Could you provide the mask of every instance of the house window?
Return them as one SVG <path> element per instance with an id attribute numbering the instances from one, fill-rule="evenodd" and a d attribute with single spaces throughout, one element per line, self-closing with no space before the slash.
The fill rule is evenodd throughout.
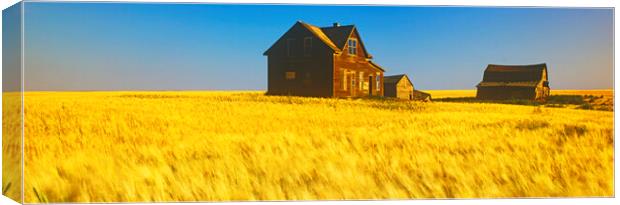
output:
<path id="1" fill-rule="evenodd" d="M 296 72 L 286 72 L 285 75 L 285 79 L 288 80 L 292 80 L 296 78 Z"/>
<path id="2" fill-rule="evenodd" d="M 354 74 L 355 74 L 354 72 L 352 76 L 351 74 L 351 89 L 354 90 L 355 90 L 356 85 L 357 81 L 356 83 L 356 78 Z"/>
<path id="3" fill-rule="evenodd" d="M 364 74 L 365 73 L 361 72 L 359 74 L 359 85 L 360 89 L 367 89 L 364 85 Z"/>
<path id="4" fill-rule="evenodd" d="M 311 54 L 312 48 L 312 37 L 305 37 L 304 40 L 304 54 L 305 56 L 309 56 Z"/>
<path id="5" fill-rule="evenodd" d="M 348 42 L 348 53 L 351 55 L 356 55 L 357 51 L 357 40 L 355 39 L 349 39 Z"/>
<path id="6" fill-rule="evenodd" d="M 292 57 L 294 53 L 293 54 L 294 49 L 293 51 L 293 46 L 295 42 L 295 39 L 287 39 L 287 56 Z"/>
<path id="7" fill-rule="evenodd" d="M 376 90 L 379 91 L 380 91 L 380 83 L 381 85 L 380 79 L 380 75 L 377 75 L 376 78 L 375 83 L 376 81 Z"/>

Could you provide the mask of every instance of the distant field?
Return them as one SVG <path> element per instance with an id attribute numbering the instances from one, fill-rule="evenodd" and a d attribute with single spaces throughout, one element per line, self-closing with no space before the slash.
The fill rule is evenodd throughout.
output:
<path id="1" fill-rule="evenodd" d="M 430 93 L 434 99 L 450 97 L 476 97 L 476 90 L 425 90 L 424 92 Z M 550 95 L 594 95 L 613 96 L 613 90 L 552 90 Z"/>
<path id="2" fill-rule="evenodd" d="M 430 93 L 433 99 L 445 98 L 450 97 L 475 97 L 476 95 L 476 90 L 424 90 L 424 92 Z"/>
<path id="3" fill-rule="evenodd" d="M 332 99 L 264 96 L 262 92 L 30 92 L 25 95 L 26 128 L 25 155 L 25 202 L 103 202 L 273 200 L 451 198 L 550 197 L 614 196 L 613 168 L 614 151 L 613 112 L 603 111 L 485 103 L 433 102 L 428 103 L 385 100 L 355 99 Z M 18 115 L 18 105 L 4 103 L 3 115 Z M 460 92 L 470 95 L 472 91 L 431 91 L 434 97 L 455 95 Z M 19 146 L 12 142 L 3 144 L 3 148 Z M 19 179 L 14 176 L 2 176 L 6 179 Z M 19 193 L 9 188 L 8 193 Z"/>
<path id="4" fill-rule="evenodd" d="M 476 90 L 431 90 L 425 91 L 431 94 L 433 99 L 437 101 L 450 102 L 473 103 L 498 103 L 507 104 L 530 105 L 549 107 L 555 107 L 581 109 L 598 110 L 613 111 L 614 107 L 613 90 L 552 90 L 549 97 L 546 102 L 541 103 L 524 100 L 509 100 L 495 101 L 479 100 L 475 98 L 476 94 Z"/>

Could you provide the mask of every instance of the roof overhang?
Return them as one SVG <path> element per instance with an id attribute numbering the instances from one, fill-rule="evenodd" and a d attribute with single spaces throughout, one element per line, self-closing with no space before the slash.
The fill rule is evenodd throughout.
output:
<path id="1" fill-rule="evenodd" d="M 368 60 L 369 64 L 378 69 L 382 71 L 382 72 L 386 72 L 385 71 L 382 67 L 375 63 L 370 60 Z"/>

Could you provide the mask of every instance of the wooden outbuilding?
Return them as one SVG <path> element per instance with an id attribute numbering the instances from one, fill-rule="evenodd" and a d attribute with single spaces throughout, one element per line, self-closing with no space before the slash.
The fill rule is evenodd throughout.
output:
<path id="1" fill-rule="evenodd" d="M 431 100 L 430 94 L 421 91 L 415 90 L 412 82 L 409 77 L 405 74 L 399 74 L 401 75 L 384 76 L 384 96 L 389 97 L 408 100 Z"/>
<path id="2" fill-rule="evenodd" d="M 495 100 L 516 99 L 523 99 L 543 101 L 549 96 L 550 91 L 547 67 L 546 63 L 541 64 L 527 65 L 499 65 L 489 64 L 484 72 L 483 79 L 477 86 L 477 99 Z"/>
<path id="3" fill-rule="evenodd" d="M 383 77 L 384 69 L 375 63 L 371 61 L 372 57 L 368 52 L 357 28 L 353 25 L 342 26 L 337 23 L 327 27 L 319 27 L 298 21 L 273 44 L 263 55 L 267 56 L 268 66 L 268 89 L 267 94 L 274 95 L 314 96 L 319 97 L 350 97 L 383 96 Z"/>

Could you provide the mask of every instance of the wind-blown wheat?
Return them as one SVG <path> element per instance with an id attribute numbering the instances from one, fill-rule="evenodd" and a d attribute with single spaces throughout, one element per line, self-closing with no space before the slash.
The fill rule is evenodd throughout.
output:
<path id="1" fill-rule="evenodd" d="M 39 202 L 32 188 L 51 202 L 97 202 L 273 200 L 363 199 L 447 198 L 613 196 L 613 112 L 511 105 L 437 102 L 429 103 L 376 100 L 356 100 L 266 96 L 258 92 L 30 92 L 25 95 L 25 158 L 25 202 Z"/>

